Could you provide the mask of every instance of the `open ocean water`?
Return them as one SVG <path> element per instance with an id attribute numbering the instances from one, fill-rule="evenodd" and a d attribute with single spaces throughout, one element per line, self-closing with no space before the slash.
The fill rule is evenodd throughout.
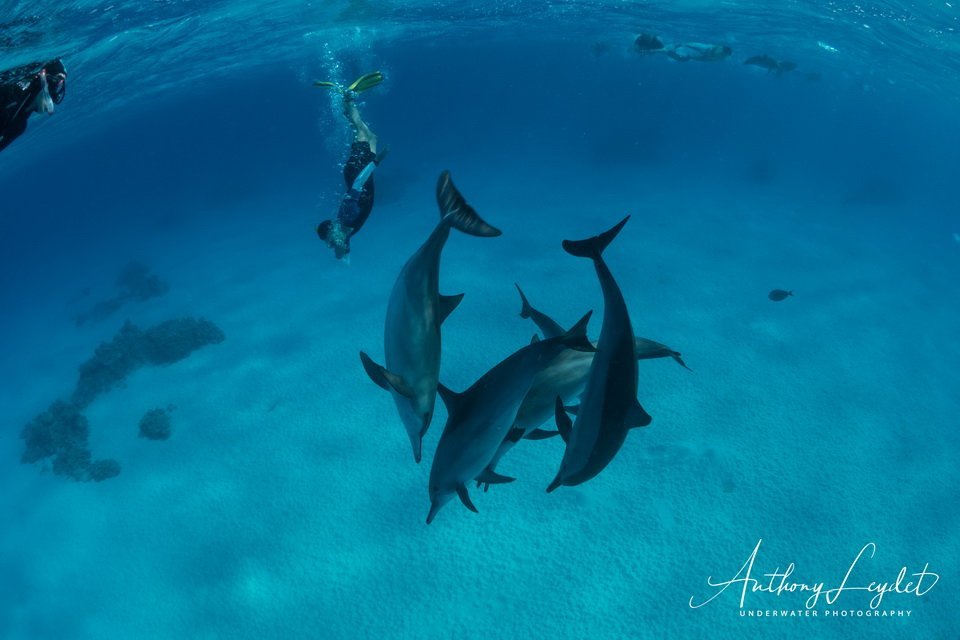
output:
<path id="1" fill-rule="evenodd" d="M 68 72 L 67 96 L 52 117 L 36 114 L 0 162 L 0 638 L 68 640 L 200 638 L 960 638 L 960 284 L 960 18 L 954 2 L 304 1 L 300 0 L 1 1 L 0 70 L 61 55 Z M 689 372 L 668 358 L 640 361 L 638 398 L 654 421 L 634 431 L 605 471 L 582 485 L 544 492 L 565 453 L 562 438 L 520 442 L 497 467 L 516 482 L 469 491 L 478 515 L 454 498 L 428 527 L 428 475 L 447 414 L 439 402 L 417 466 L 394 402 L 363 373 L 360 349 L 382 364 L 387 300 L 399 270 L 440 220 L 433 187 L 443 169 L 500 237 L 478 239 L 453 230 L 440 262 L 440 293 L 466 295 L 442 327 L 441 383 L 460 392 L 529 340 L 537 327 L 519 316 L 518 282 L 533 304 L 567 328 L 591 308 L 590 337 L 599 335 L 604 303 L 591 263 L 563 252 L 561 240 L 591 237 L 632 216 L 604 256 L 626 300 L 634 331 L 683 353 Z M 345 83 L 376 68 L 386 81 L 359 96 L 359 110 L 390 153 L 375 173 L 376 203 L 346 262 L 338 262 L 314 231 L 339 205 L 350 135 L 335 91 L 312 86 L 314 79 Z M 642 31 L 668 42 L 713 42 L 733 49 L 727 59 L 706 63 L 637 53 L 633 42 Z M 190 325 L 166 339 L 115 341 L 185 317 L 217 325 L 189 356 Z M 47 455 L 27 465 L 29 435 L 57 399 L 61 422 L 47 420 Z M 142 418 L 156 408 L 170 421 L 167 440 L 138 436 Z M 95 353 L 106 384 L 85 396 L 76 390 Z M 777 74 L 743 61 L 762 53 L 797 66 Z M 779 303 L 767 298 L 773 288 L 795 293 Z"/>

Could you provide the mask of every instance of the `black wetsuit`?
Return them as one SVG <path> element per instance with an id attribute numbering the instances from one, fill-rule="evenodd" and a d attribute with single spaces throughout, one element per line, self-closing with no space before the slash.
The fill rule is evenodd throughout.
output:
<path id="1" fill-rule="evenodd" d="M 20 66 L 0 73 L 0 151 L 5 148 L 25 131 L 28 118 L 34 111 L 34 104 L 41 91 L 41 83 L 38 74 L 45 67 L 49 73 L 63 73 L 63 67 L 58 59 L 45 64 L 40 62 Z M 59 103 L 62 99 L 62 95 L 54 102 Z"/>
<path id="2" fill-rule="evenodd" d="M 347 188 L 347 194 L 341 204 L 337 218 L 340 223 L 341 227 L 349 228 L 351 237 L 357 233 L 366 221 L 372 210 L 374 199 L 374 183 L 372 174 L 366 181 L 362 189 L 359 193 L 352 191 L 351 187 L 359 174 L 376 157 L 367 141 L 356 141 L 351 146 L 351 154 L 344 168 L 344 176 Z"/>

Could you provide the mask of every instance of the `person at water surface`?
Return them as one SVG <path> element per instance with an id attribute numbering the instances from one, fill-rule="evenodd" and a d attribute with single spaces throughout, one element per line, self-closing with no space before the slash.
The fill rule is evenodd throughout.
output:
<path id="1" fill-rule="evenodd" d="M 58 58 L 45 63 L 31 63 L 0 72 L 0 151 L 7 147 L 26 130 L 28 118 L 34 113 L 45 113 L 52 116 L 56 105 L 61 103 L 65 95 L 66 87 L 66 70 Z"/>

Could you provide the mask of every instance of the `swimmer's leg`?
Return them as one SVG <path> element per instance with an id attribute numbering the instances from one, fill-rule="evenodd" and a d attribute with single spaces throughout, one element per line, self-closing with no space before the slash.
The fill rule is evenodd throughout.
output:
<path id="1" fill-rule="evenodd" d="M 367 142 L 373 154 L 377 152 L 377 137 L 362 119 L 355 103 L 353 93 L 348 91 L 344 93 L 344 115 L 354 128 L 356 142 Z"/>

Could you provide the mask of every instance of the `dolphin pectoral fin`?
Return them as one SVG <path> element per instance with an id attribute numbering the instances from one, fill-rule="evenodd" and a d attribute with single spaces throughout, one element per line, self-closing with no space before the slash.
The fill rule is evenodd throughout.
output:
<path id="1" fill-rule="evenodd" d="M 636 400 L 629 409 L 625 418 L 625 424 L 628 428 L 643 427 L 647 426 L 652 422 L 652 418 Z"/>
<path id="2" fill-rule="evenodd" d="M 520 441 L 524 436 L 524 429 L 514 427 L 516 428 L 511 428 L 504 440 L 506 442 L 516 443 Z"/>
<path id="3" fill-rule="evenodd" d="M 433 520 L 439 511 L 443 504 L 431 500 L 431 505 L 426 521 L 427 525 L 431 524 Z"/>
<path id="4" fill-rule="evenodd" d="M 466 508 L 478 514 L 478 510 L 471 501 L 465 485 L 463 484 L 458 485 L 456 490 L 459 498 Z"/>
<path id="5" fill-rule="evenodd" d="M 557 395 L 555 410 L 555 417 L 558 430 L 565 443 L 569 443 L 570 437 L 572 430 L 572 422 L 564 409 L 562 398 Z"/>
<path id="6" fill-rule="evenodd" d="M 515 481 L 515 478 L 502 475 L 493 471 L 488 467 L 478 475 L 476 479 L 477 481 L 486 485 L 495 484 L 506 484 Z"/>
<path id="7" fill-rule="evenodd" d="M 669 356 L 681 366 L 689 371 L 693 372 L 692 371 L 689 366 L 686 365 L 679 352 L 672 351 Z"/>
<path id="8" fill-rule="evenodd" d="M 376 363 L 365 353 L 361 351 L 360 358 L 365 371 L 373 382 L 385 390 L 393 390 L 402 395 L 408 398 L 413 398 L 413 393 L 405 382 L 402 377 L 389 371 L 382 366 Z"/>
<path id="9" fill-rule="evenodd" d="M 539 429 L 535 429 L 525 435 L 523 439 L 534 440 L 539 440 L 548 439 L 560 435 L 559 431 L 554 431 Z"/>
<path id="10" fill-rule="evenodd" d="M 438 316 L 438 325 L 443 323 L 446 319 L 456 308 L 464 297 L 463 293 L 455 295 L 447 296 L 441 294 L 439 295 Z"/>

